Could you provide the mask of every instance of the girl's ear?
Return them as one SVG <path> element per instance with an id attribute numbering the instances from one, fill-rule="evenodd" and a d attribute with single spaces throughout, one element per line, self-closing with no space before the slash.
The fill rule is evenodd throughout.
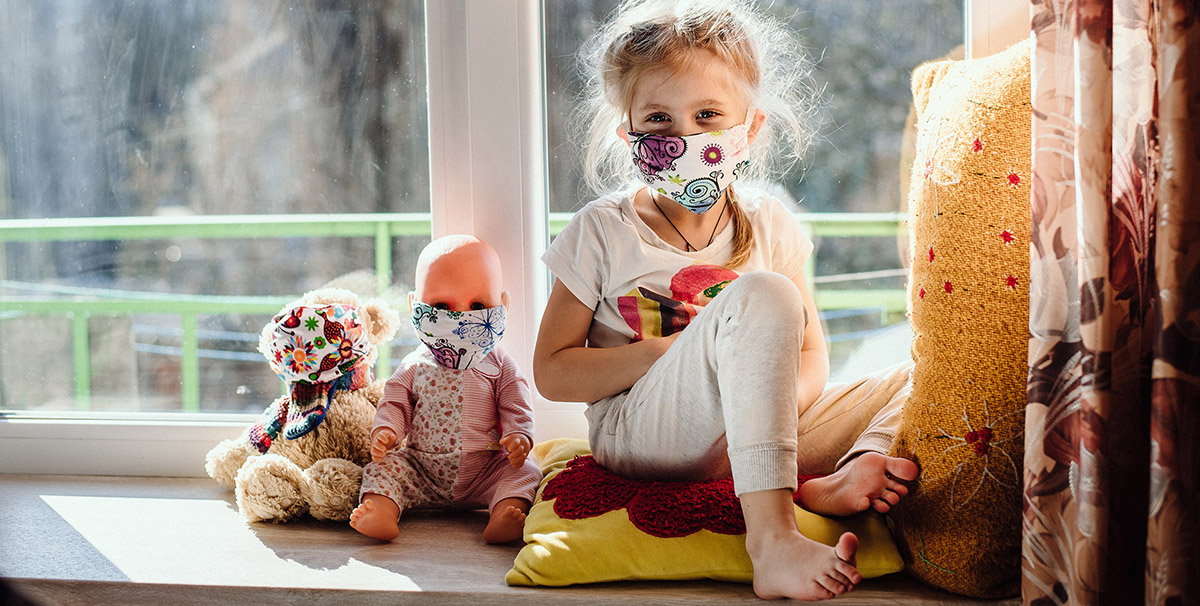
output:
<path id="1" fill-rule="evenodd" d="M 766 119 L 766 113 L 760 109 L 755 109 L 753 117 L 747 135 L 748 143 L 753 144 L 759 133 L 762 126 Z"/>
<path id="2" fill-rule="evenodd" d="M 407 298 L 408 304 L 408 309 L 410 314 L 411 314 L 416 299 L 416 295 L 415 291 L 410 291 Z"/>
<path id="3" fill-rule="evenodd" d="M 629 140 L 628 133 L 624 125 L 617 125 L 615 131 L 620 139 L 621 138 L 627 145 L 630 144 Z"/>
<path id="4" fill-rule="evenodd" d="M 506 308 L 508 308 L 510 301 L 509 295 L 507 291 L 502 291 L 502 305 Z"/>

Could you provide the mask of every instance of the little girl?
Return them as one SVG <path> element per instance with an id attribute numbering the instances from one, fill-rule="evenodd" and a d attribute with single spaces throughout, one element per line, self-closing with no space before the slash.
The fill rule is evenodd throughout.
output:
<path id="1" fill-rule="evenodd" d="M 832 474 L 800 486 L 800 504 L 817 514 L 846 515 L 870 508 L 885 512 L 908 491 L 900 482 L 916 478 L 915 463 L 886 456 L 911 367 L 903 366 L 854 385 L 827 390 L 828 359 L 817 311 L 802 272 L 813 246 L 792 216 L 776 198 L 731 187 L 733 182 L 775 160 L 801 157 L 812 100 L 804 62 L 787 33 L 740 2 L 663 1 L 626 2 L 596 39 L 589 84 L 594 102 L 583 110 L 592 124 L 587 160 L 589 182 L 598 187 L 606 180 L 638 177 L 645 185 L 607 195 L 582 208 L 542 257 L 556 277 L 533 355 L 538 388 L 549 400 L 588 401 L 589 439 L 596 460 L 618 473 L 637 478 L 694 479 L 732 475 L 747 523 L 746 546 L 754 567 L 754 591 L 762 598 L 824 599 L 849 591 L 862 579 L 853 562 L 858 538 L 847 532 L 832 549 L 799 535 L 792 510 L 798 471 Z M 785 152 L 771 152 L 773 138 Z"/>
<path id="2" fill-rule="evenodd" d="M 533 421 L 528 383 L 512 357 L 496 346 L 503 335 L 508 295 L 502 289 L 500 261 L 491 246 L 474 237 L 461 235 L 441 237 L 428 245 L 418 258 L 414 293 L 409 295 L 414 327 L 424 346 L 406 356 L 386 385 L 371 434 L 371 462 L 363 469 L 362 502 L 351 514 L 350 525 L 363 534 L 388 541 L 399 535 L 398 520 L 402 510 L 413 507 L 489 508 L 490 516 L 482 536 L 488 543 L 506 543 L 522 537 L 525 518 L 542 475 L 534 460 L 527 458 L 532 446 Z"/>

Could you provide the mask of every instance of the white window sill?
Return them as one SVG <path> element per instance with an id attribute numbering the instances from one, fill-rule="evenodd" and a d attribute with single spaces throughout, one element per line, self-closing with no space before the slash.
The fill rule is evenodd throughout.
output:
<path id="1" fill-rule="evenodd" d="M 205 477 L 204 462 L 206 453 L 222 440 L 239 436 L 254 419 L 254 415 L 159 415 L 119 416 L 108 414 L 103 419 L 96 415 L 57 415 L 52 417 L 13 413 L 0 414 L 0 473 L 156 476 Z"/>
<path id="2" fill-rule="evenodd" d="M 660 582 L 608 583 L 562 588 L 507 587 L 504 580 L 520 545 L 488 546 L 481 541 L 486 512 L 409 511 L 401 522 L 402 536 L 393 543 L 382 543 L 356 533 L 344 522 L 321 522 L 308 518 L 286 524 L 247 524 L 237 511 L 232 494 L 204 479 L 57 477 L 0 474 L 0 576 L 42 604 L 119 604 L 126 606 L 173 604 L 342 604 L 356 606 L 410 604 L 621 604 L 761 604 L 748 585 L 712 582 Z M 991 602 L 964 598 L 930 588 L 901 573 L 863 582 L 854 592 L 839 599 L 838 604 L 881 605 L 942 604 L 948 606 L 988 604 L 1017 606 L 1019 598 Z"/>
<path id="3" fill-rule="evenodd" d="M 259 417 L 253 414 L 107 413 L 68 413 L 40 414 L 0 412 L 0 473 L 27 474 L 182 477 L 207 477 L 204 467 L 206 453 L 223 440 L 237 438 Z M 549 402 L 537 397 L 535 404 L 535 442 L 561 437 L 587 438 L 584 404 Z"/>

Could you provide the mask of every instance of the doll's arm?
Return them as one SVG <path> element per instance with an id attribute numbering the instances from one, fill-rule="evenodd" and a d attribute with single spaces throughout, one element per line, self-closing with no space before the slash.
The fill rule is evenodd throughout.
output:
<path id="1" fill-rule="evenodd" d="M 507 452 L 510 463 L 515 469 L 524 463 L 532 447 L 533 421 L 531 392 L 527 380 L 522 373 L 515 360 L 505 353 L 501 359 L 502 369 L 499 387 L 496 392 L 496 404 L 497 422 L 502 435 L 499 443 Z"/>
<path id="2" fill-rule="evenodd" d="M 379 462 L 387 451 L 399 444 L 401 436 L 406 435 L 412 419 L 414 404 L 414 396 L 410 387 L 413 374 L 409 369 L 395 375 L 386 382 L 383 396 L 378 404 L 371 433 L 371 458 L 373 462 Z"/>

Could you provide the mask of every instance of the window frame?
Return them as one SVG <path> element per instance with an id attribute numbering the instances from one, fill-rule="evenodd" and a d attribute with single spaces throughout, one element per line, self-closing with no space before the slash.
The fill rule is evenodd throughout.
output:
<path id="1" fill-rule="evenodd" d="M 547 243 L 547 191 L 542 14 L 543 0 L 439 0 L 425 3 L 426 50 L 429 114 L 432 234 L 473 233 L 492 243 L 501 257 L 511 301 L 505 347 L 532 379 L 532 351 L 549 283 L 539 259 Z M 166 476 L 204 476 L 204 454 L 221 440 L 239 437 L 253 416 L 243 415 L 174 416 L 170 415 L 46 415 L 19 413 L 0 417 L 0 473 Z M 966 0 L 967 56 L 985 56 L 1028 35 L 1028 7 L 1003 0 Z M 535 393 L 536 439 L 587 436 L 582 404 L 549 402 Z"/>

